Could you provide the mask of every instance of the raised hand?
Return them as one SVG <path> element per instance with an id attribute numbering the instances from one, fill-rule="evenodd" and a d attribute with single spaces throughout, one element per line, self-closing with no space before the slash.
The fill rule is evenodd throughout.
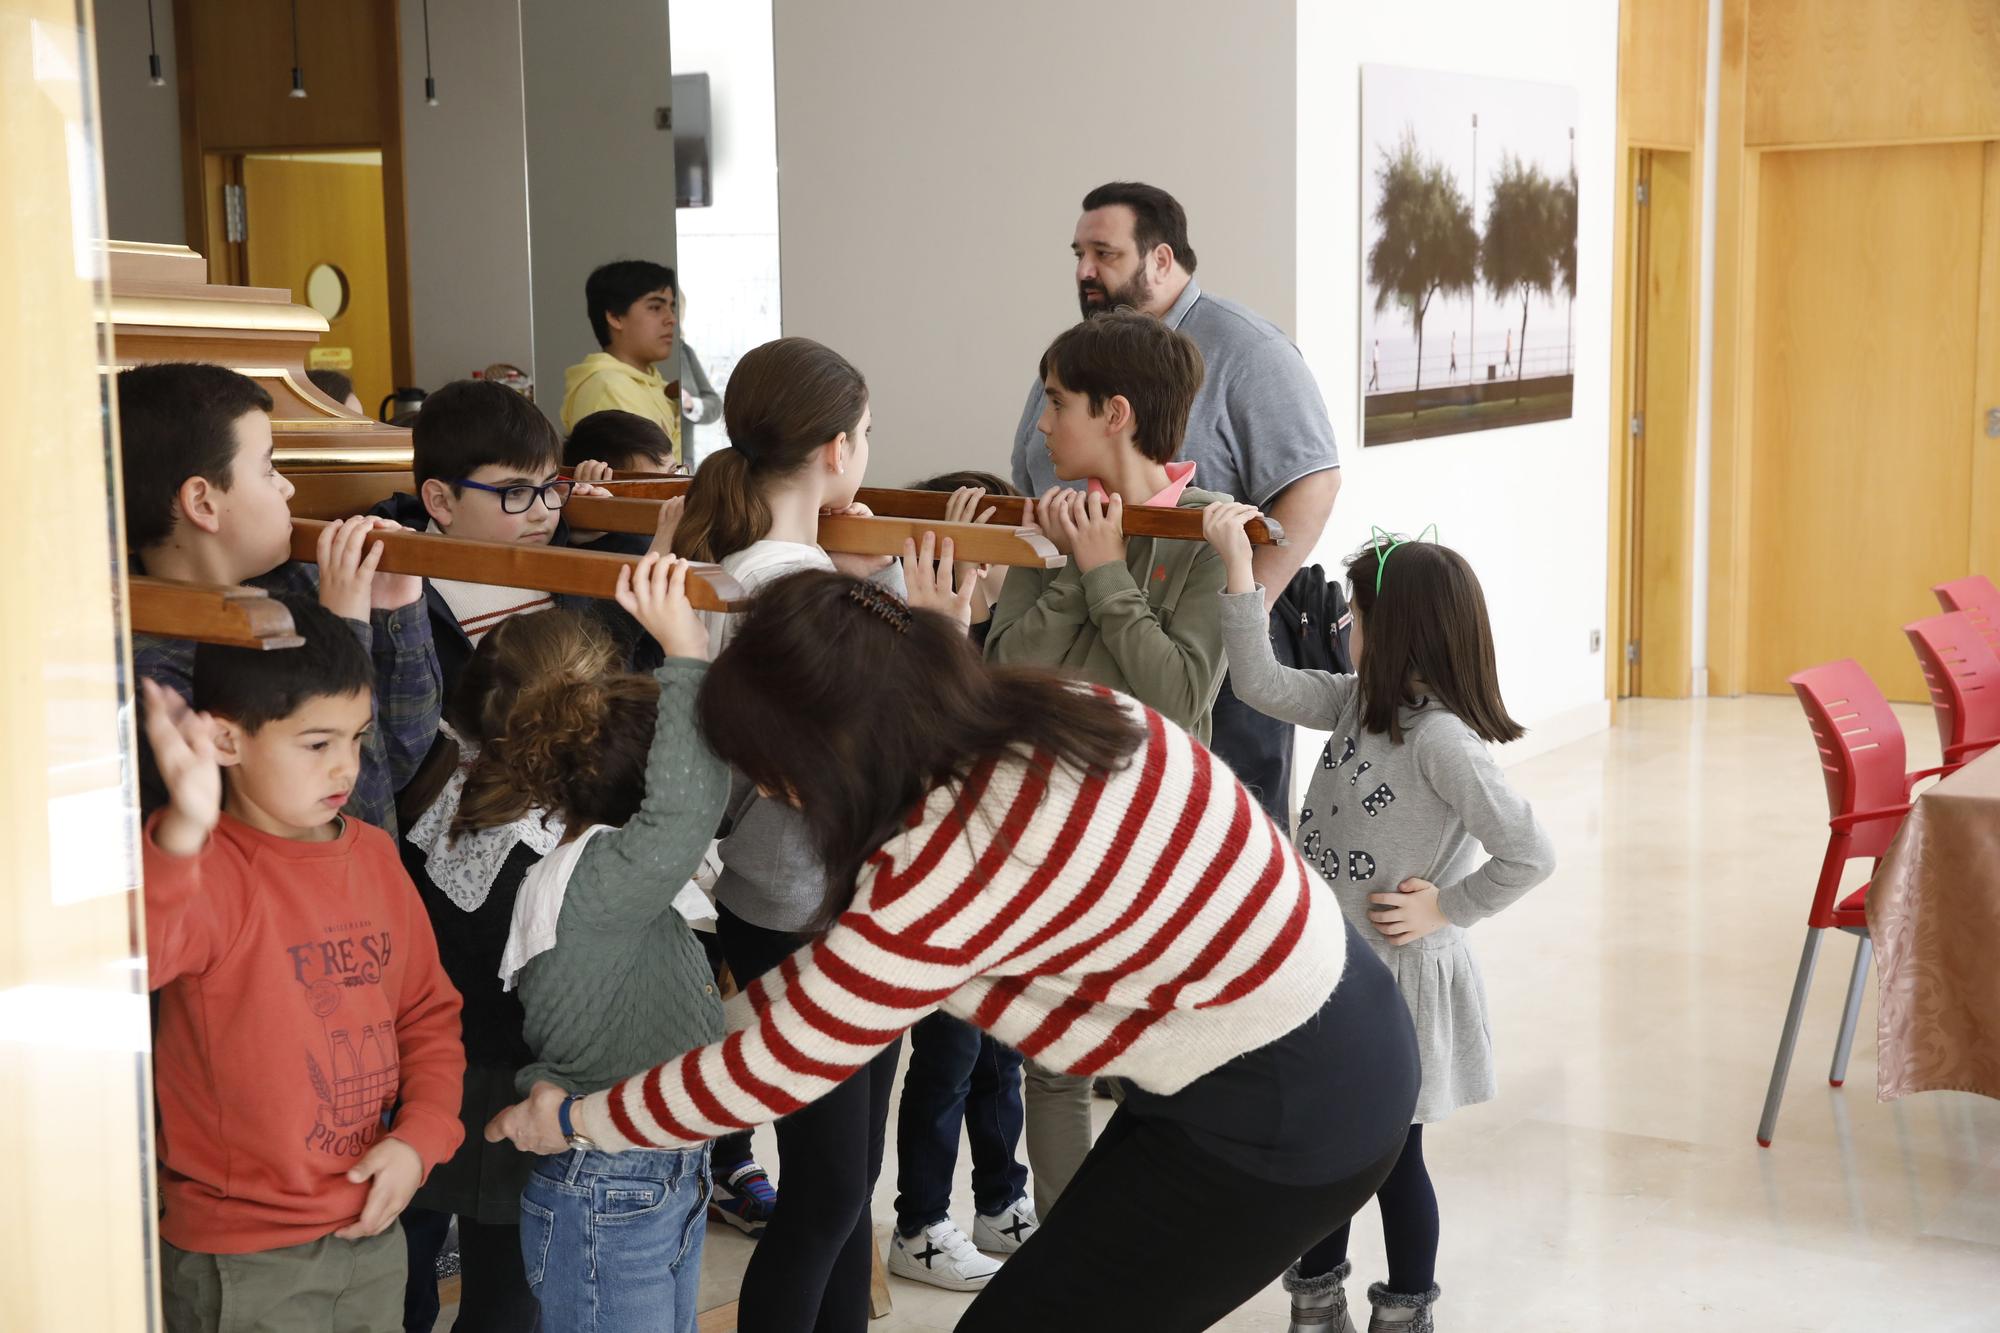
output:
<path id="1" fill-rule="evenodd" d="M 170 855 L 187 856 L 199 852 L 220 817 L 223 783 L 215 744 L 216 722 L 206 714 L 197 714 L 180 695 L 143 676 L 140 681 L 146 735 L 171 802 L 153 831 L 156 844 Z"/>
<path id="2" fill-rule="evenodd" d="M 837 570 L 861 578 L 871 578 L 894 562 L 895 556 L 877 556 L 854 553 L 829 552 L 829 557 Z M 865 504 L 854 502 L 843 506 L 822 511 L 823 515 L 831 516 L 873 517 L 872 509 Z"/>
<path id="3" fill-rule="evenodd" d="M 1076 525 L 1076 503 L 1080 498 L 1079 493 L 1062 487 L 1051 487 L 1036 501 L 1030 502 L 1030 514 L 1039 518 L 1039 529 L 1062 555 L 1072 556 Z"/>
<path id="4" fill-rule="evenodd" d="M 1087 496 L 1076 496 L 1081 503 L 1072 505 L 1071 553 L 1082 575 L 1102 565 L 1125 562 L 1127 546 L 1122 527 L 1122 498 L 1114 494 L 1107 501 L 1102 494 L 1093 493 Z"/>
<path id="5" fill-rule="evenodd" d="M 997 514 L 997 506 L 988 506 L 982 511 L 979 506 L 988 494 L 983 487 L 962 487 L 954 491 L 947 505 L 946 522 L 985 524 Z M 989 565 L 960 562 L 955 575 L 960 583 L 983 578 L 989 573 Z"/>
<path id="6" fill-rule="evenodd" d="M 354 516 L 328 525 L 319 535 L 316 552 L 319 570 L 319 598 L 321 605 L 341 618 L 366 622 L 373 604 L 375 571 L 383 552 L 382 542 L 369 542 L 368 537 L 376 528 L 379 520 L 366 516 Z"/>
<path id="7" fill-rule="evenodd" d="M 1226 591 L 1232 593 L 1251 592 L 1255 587 L 1252 559 L 1253 550 L 1245 527 L 1249 521 L 1263 516 L 1255 506 L 1232 501 L 1220 501 L 1206 506 L 1203 511 L 1203 534 L 1205 539 L 1222 557 L 1226 574 Z"/>
<path id="8" fill-rule="evenodd" d="M 635 565 L 621 567 L 615 592 L 617 603 L 635 617 L 669 656 L 708 660 L 711 652 L 707 632 L 692 607 L 684 591 L 690 562 L 649 552 Z"/>
<path id="9" fill-rule="evenodd" d="M 927 530 L 923 535 L 920 549 L 916 541 L 905 538 L 902 560 L 905 575 L 906 601 L 912 609 L 935 611 L 951 617 L 962 627 L 970 627 L 973 594 L 977 584 L 976 578 L 958 576 L 953 559 L 954 543 L 947 536 L 938 550 L 936 534 Z"/>
<path id="10" fill-rule="evenodd" d="M 649 553 L 665 556 L 671 553 L 675 534 L 685 508 L 685 496 L 677 496 L 665 500 L 661 505 L 654 536 L 649 547 Z"/>

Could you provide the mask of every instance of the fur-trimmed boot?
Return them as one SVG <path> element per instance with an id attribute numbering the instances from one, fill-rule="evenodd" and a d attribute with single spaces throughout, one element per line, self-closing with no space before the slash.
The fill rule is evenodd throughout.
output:
<path id="1" fill-rule="evenodd" d="M 1344 1283 L 1352 1271 L 1351 1262 L 1344 1262 L 1332 1270 L 1312 1278 L 1302 1277 L 1296 1262 L 1284 1274 L 1282 1282 L 1291 1299 L 1291 1318 L 1287 1333 L 1356 1333 L 1348 1312 Z"/>
<path id="2" fill-rule="evenodd" d="M 1382 1283 L 1373 1283 L 1366 1293 L 1373 1311 L 1367 1333 L 1435 1333 L 1430 1307 L 1441 1297 L 1440 1288 L 1434 1284 L 1425 1293 L 1413 1295 L 1392 1292 Z"/>

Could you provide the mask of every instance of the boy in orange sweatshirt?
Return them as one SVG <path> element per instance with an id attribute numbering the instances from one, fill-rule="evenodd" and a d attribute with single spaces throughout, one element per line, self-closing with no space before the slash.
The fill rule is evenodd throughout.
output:
<path id="1" fill-rule="evenodd" d="M 459 1038 L 460 998 L 442 971 L 425 911 L 386 832 L 340 813 L 358 776 L 373 705 L 369 656 L 339 619 L 307 598 L 285 597 L 303 646 L 266 652 L 200 645 L 195 654 L 193 704 L 145 679 L 146 727 L 170 800 L 148 823 L 143 849 L 149 981 L 160 997 L 154 1066 L 160 1125 L 163 1308 L 171 1332 L 229 1329 L 379 1330 L 400 1328 L 406 1263 L 397 1217 L 430 1169 L 453 1152 L 463 1136 L 458 1111 L 465 1060 Z"/>

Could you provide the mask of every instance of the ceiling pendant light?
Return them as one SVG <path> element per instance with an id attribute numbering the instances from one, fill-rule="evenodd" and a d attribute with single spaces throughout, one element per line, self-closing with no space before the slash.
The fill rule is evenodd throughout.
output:
<path id="1" fill-rule="evenodd" d="M 426 67 L 424 84 L 426 105 L 434 107 L 439 104 L 436 88 L 436 82 L 432 72 L 430 27 L 428 8 L 429 0 L 424 0 L 422 5 Z"/>
<path id="2" fill-rule="evenodd" d="M 149 83 L 155 87 L 165 86 L 162 64 L 158 49 L 154 18 L 153 0 L 147 0 L 147 7 L 149 34 Z"/>
<path id="3" fill-rule="evenodd" d="M 304 86 L 300 64 L 299 45 L 298 8 L 297 0 L 291 0 L 293 63 L 291 70 L 291 85 L 288 97 L 295 99 L 303 99 L 308 96 Z"/>

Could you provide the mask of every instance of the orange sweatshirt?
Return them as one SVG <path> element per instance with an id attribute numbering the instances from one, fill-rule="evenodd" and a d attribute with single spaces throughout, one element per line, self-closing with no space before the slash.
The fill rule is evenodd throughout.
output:
<path id="1" fill-rule="evenodd" d="M 453 1154 L 464 1135 L 458 1116 L 465 1061 L 460 1040 L 460 997 L 443 972 L 424 907 L 385 831 L 351 818 L 332 842 L 306 843 L 270 836 L 224 814 L 200 853 L 182 859 L 159 849 L 150 820 L 142 849 L 150 987 L 160 992 L 155 1056 L 165 1240 L 184 1250 L 224 1254 L 263 1251 L 314 1241 L 358 1219 L 370 1186 L 349 1183 L 344 1174 L 387 1132 L 417 1149 L 426 1173 Z"/>

